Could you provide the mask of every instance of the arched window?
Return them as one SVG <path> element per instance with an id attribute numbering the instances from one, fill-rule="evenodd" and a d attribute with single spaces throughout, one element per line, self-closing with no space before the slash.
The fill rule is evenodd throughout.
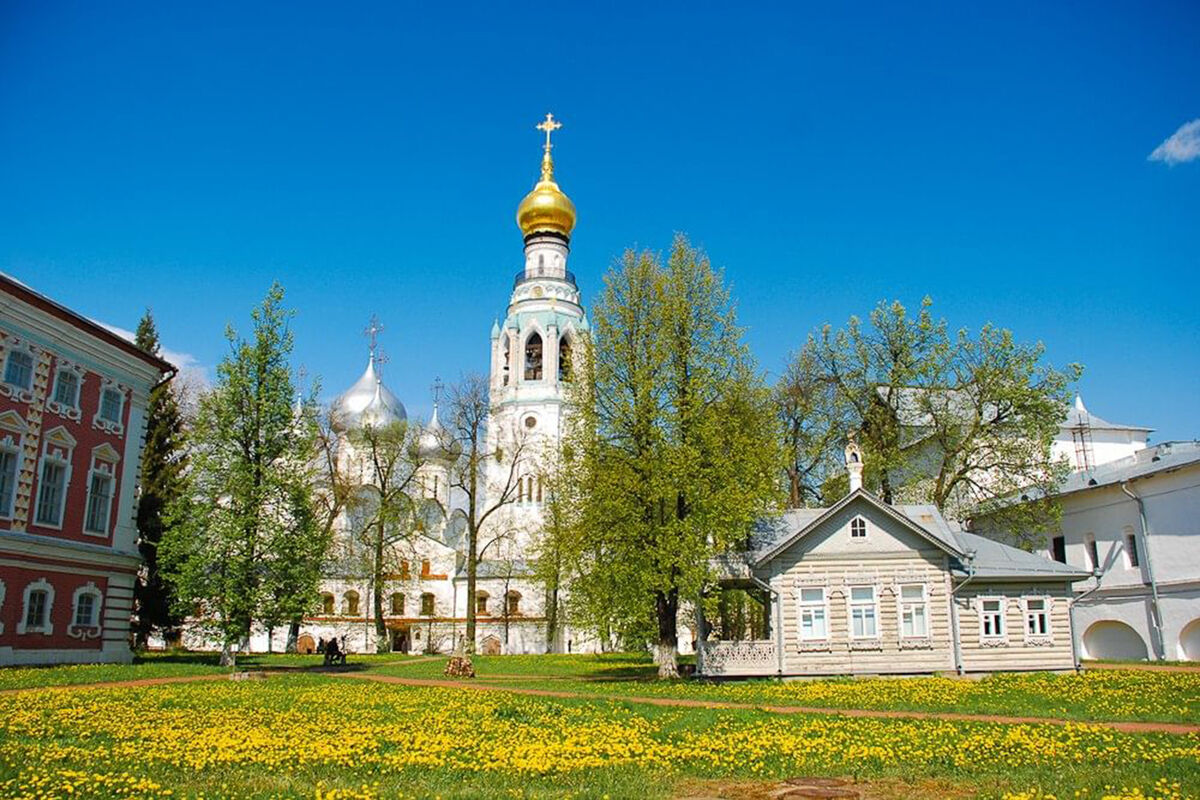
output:
<path id="1" fill-rule="evenodd" d="M 390 599 L 391 609 L 392 615 L 402 616 L 405 612 L 405 596 L 400 593 L 393 593 Z"/>
<path id="2" fill-rule="evenodd" d="M 483 591 L 477 591 L 475 596 L 476 598 L 476 614 L 488 614 L 487 604 L 489 599 L 488 593 Z"/>
<path id="3" fill-rule="evenodd" d="M 543 495 L 542 484 L 540 476 L 538 476 L 536 482 L 536 502 L 540 504 L 543 499 Z"/>
<path id="4" fill-rule="evenodd" d="M 335 598 L 333 594 L 327 592 L 321 593 L 322 607 L 322 614 L 329 616 L 333 615 L 335 612 Z"/>
<path id="5" fill-rule="evenodd" d="M 100 613 L 102 602 L 102 594 L 93 582 L 89 582 L 75 591 L 72 604 L 72 628 L 98 628 L 100 624 Z"/>
<path id="6" fill-rule="evenodd" d="M 867 524 L 865 519 L 861 516 L 857 516 L 851 521 L 850 528 L 850 535 L 852 539 L 865 539 L 867 536 Z"/>
<path id="7" fill-rule="evenodd" d="M 515 591 L 509 591 L 506 595 L 506 611 L 509 616 L 520 614 L 520 607 L 521 593 Z"/>
<path id="8" fill-rule="evenodd" d="M 348 616 L 357 616 L 359 613 L 359 594 L 352 590 L 345 593 L 343 597 L 343 613 Z"/>
<path id="9" fill-rule="evenodd" d="M 433 616 L 435 609 L 435 596 L 431 593 L 423 593 L 421 596 L 421 615 L 426 616 Z"/>
<path id="10" fill-rule="evenodd" d="M 54 598 L 54 587 L 43 577 L 27 585 L 24 591 L 22 616 L 18 618 L 16 633 L 20 635 L 28 633 L 41 633 L 45 635 L 51 635 L 53 631 L 51 616 Z"/>
<path id="11" fill-rule="evenodd" d="M 503 355 L 502 376 L 503 385 L 507 386 L 510 381 L 511 342 L 511 339 L 506 331 L 504 337 Z"/>
<path id="12" fill-rule="evenodd" d="M 524 380 L 541 380 L 543 376 L 543 345 L 541 335 L 535 332 L 526 340 L 525 351 Z"/>
<path id="13" fill-rule="evenodd" d="M 565 334 L 560 338 L 559 345 L 558 378 L 560 382 L 566 382 L 571 380 L 572 372 L 572 350 L 569 338 Z"/>

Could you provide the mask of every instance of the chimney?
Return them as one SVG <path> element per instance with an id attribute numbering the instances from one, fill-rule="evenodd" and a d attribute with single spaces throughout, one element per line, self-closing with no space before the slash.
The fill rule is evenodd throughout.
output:
<path id="1" fill-rule="evenodd" d="M 845 462 L 849 477 L 849 487 L 851 493 L 862 488 L 863 484 L 862 476 L 863 472 L 862 452 L 852 435 L 845 449 Z"/>

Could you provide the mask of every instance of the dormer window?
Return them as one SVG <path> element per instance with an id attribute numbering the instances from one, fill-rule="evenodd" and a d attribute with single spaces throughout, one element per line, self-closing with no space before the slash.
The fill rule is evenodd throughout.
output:
<path id="1" fill-rule="evenodd" d="M 851 520 L 850 527 L 850 537 L 854 540 L 865 540 L 867 536 L 867 524 L 865 518 L 858 516 Z"/>

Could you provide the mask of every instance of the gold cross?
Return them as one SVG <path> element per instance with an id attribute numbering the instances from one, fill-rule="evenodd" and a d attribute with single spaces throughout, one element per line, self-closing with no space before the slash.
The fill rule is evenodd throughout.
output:
<path id="1" fill-rule="evenodd" d="M 536 126 L 537 129 L 545 132 L 546 136 L 545 148 L 548 152 L 551 147 L 551 134 L 562 127 L 562 123 L 554 119 L 552 113 L 548 113 L 544 121 L 540 123 Z"/>

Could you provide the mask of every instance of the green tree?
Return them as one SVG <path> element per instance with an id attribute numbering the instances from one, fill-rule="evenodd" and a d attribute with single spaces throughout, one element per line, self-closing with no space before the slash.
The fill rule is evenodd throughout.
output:
<path id="1" fill-rule="evenodd" d="M 1068 467 L 1053 457 L 1051 444 L 1067 411 L 1071 387 L 1083 370 L 1077 363 L 1058 369 L 1044 362 L 1044 345 L 1017 343 L 1011 332 L 987 323 L 976 335 L 964 329 L 951 333 L 945 320 L 933 318 L 931 299 L 925 298 L 915 318 L 898 302 L 878 304 L 865 324 L 853 316 L 843 330 L 826 326 L 812 336 L 788 369 L 791 384 L 817 387 L 815 405 L 806 412 L 812 427 L 811 441 L 822 443 L 828 461 L 853 432 L 864 451 L 865 484 L 888 502 L 911 501 L 932 502 L 949 515 L 961 519 L 983 512 L 1033 541 L 1057 519 L 1057 506 L 1050 497 Z M 1027 503 L 1011 502 L 1022 494 L 1043 499 Z"/>
<path id="2" fill-rule="evenodd" d="M 182 473 L 186 468 L 186 455 L 182 447 L 183 423 L 179 405 L 171 382 L 163 382 L 151 389 L 147 410 L 146 436 L 142 454 L 140 493 L 137 510 L 138 546 L 144 562 L 134 589 L 136 617 L 134 629 L 136 646 L 143 649 L 155 628 L 169 640 L 182 622 L 182 617 L 173 612 L 170 594 L 159 564 L 159 547 L 164 534 L 166 508 L 178 499 L 183 487 Z M 158 356 L 161 352 L 159 337 L 151 311 L 147 309 L 136 329 L 135 345 L 147 352 Z"/>
<path id="3" fill-rule="evenodd" d="M 682 236 L 676 237 L 665 266 L 655 254 L 627 252 L 618 267 L 605 276 L 605 288 L 592 310 L 593 337 L 578 373 L 581 377 L 568 445 L 579 454 L 580 523 L 572 593 L 598 617 L 615 613 L 619 636 L 641 630 L 652 619 L 654 650 L 661 677 L 677 676 L 678 618 L 683 603 L 696 604 L 710 577 L 711 557 L 744 544 L 754 521 L 772 510 L 779 501 L 779 478 L 784 468 L 779 430 L 770 394 L 752 361 L 721 274 Z"/>
<path id="4" fill-rule="evenodd" d="M 388 652 L 390 647 L 384 614 L 384 594 L 389 576 L 401 572 L 401 561 L 410 553 L 417 529 L 415 498 L 419 498 L 418 476 L 423 460 L 420 452 L 417 427 L 408 425 L 405 420 L 379 424 L 367 423 L 348 432 L 354 455 L 361 463 L 361 481 L 350 507 L 351 528 L 347 533 L 354 540 L 351 555 L 343 562 L 349 576 L 365 578 L 370 590 L 375 629 L 377 652 Z"/>
<path id="5" fill-rule="evenodd" d="M 222 663 L 232 665 L 236 646 L 248 640 L 254 622 L 270 625 L 294 618 L 314 603 L 327 542 L 313 514 L 311 493 L 316 429 L 312 401 L 293 407 L 294 387 L 288 361 L 293 345 L 281 287 L 276 283 L 252 314 L 254 338 L 241 340 L 231 325 L 225 333 L 231 349 L 217 369 L 217 385 L 200 400 L 196 420 L 188 438 L 191 461 L 186 492 L 171 507 L 161 557 L 180 612 L 195 614 L 197 625 L 223 642 Z"/>
<path id="6" fill-rule="evenodd" d="M 446 436 L 457 441 L 461 449 L 450 471 L 450 487 L 460 492 L 465 501 L 464 508 L 467 580 L 465 650 L 469 654 L 474 654 L 477 619 L 476 596 L 478 565 L 490 547 L 500 547 L 513 532 L 505 526 L 505 515 L 497 513 L 517 500 L 519 480 L 529 461 L 528 440 L 523 430 L 488 432 L 492 416 L 487 379 L 477 374 L 468 374 L 449 389 L 449 417 Z"/>

